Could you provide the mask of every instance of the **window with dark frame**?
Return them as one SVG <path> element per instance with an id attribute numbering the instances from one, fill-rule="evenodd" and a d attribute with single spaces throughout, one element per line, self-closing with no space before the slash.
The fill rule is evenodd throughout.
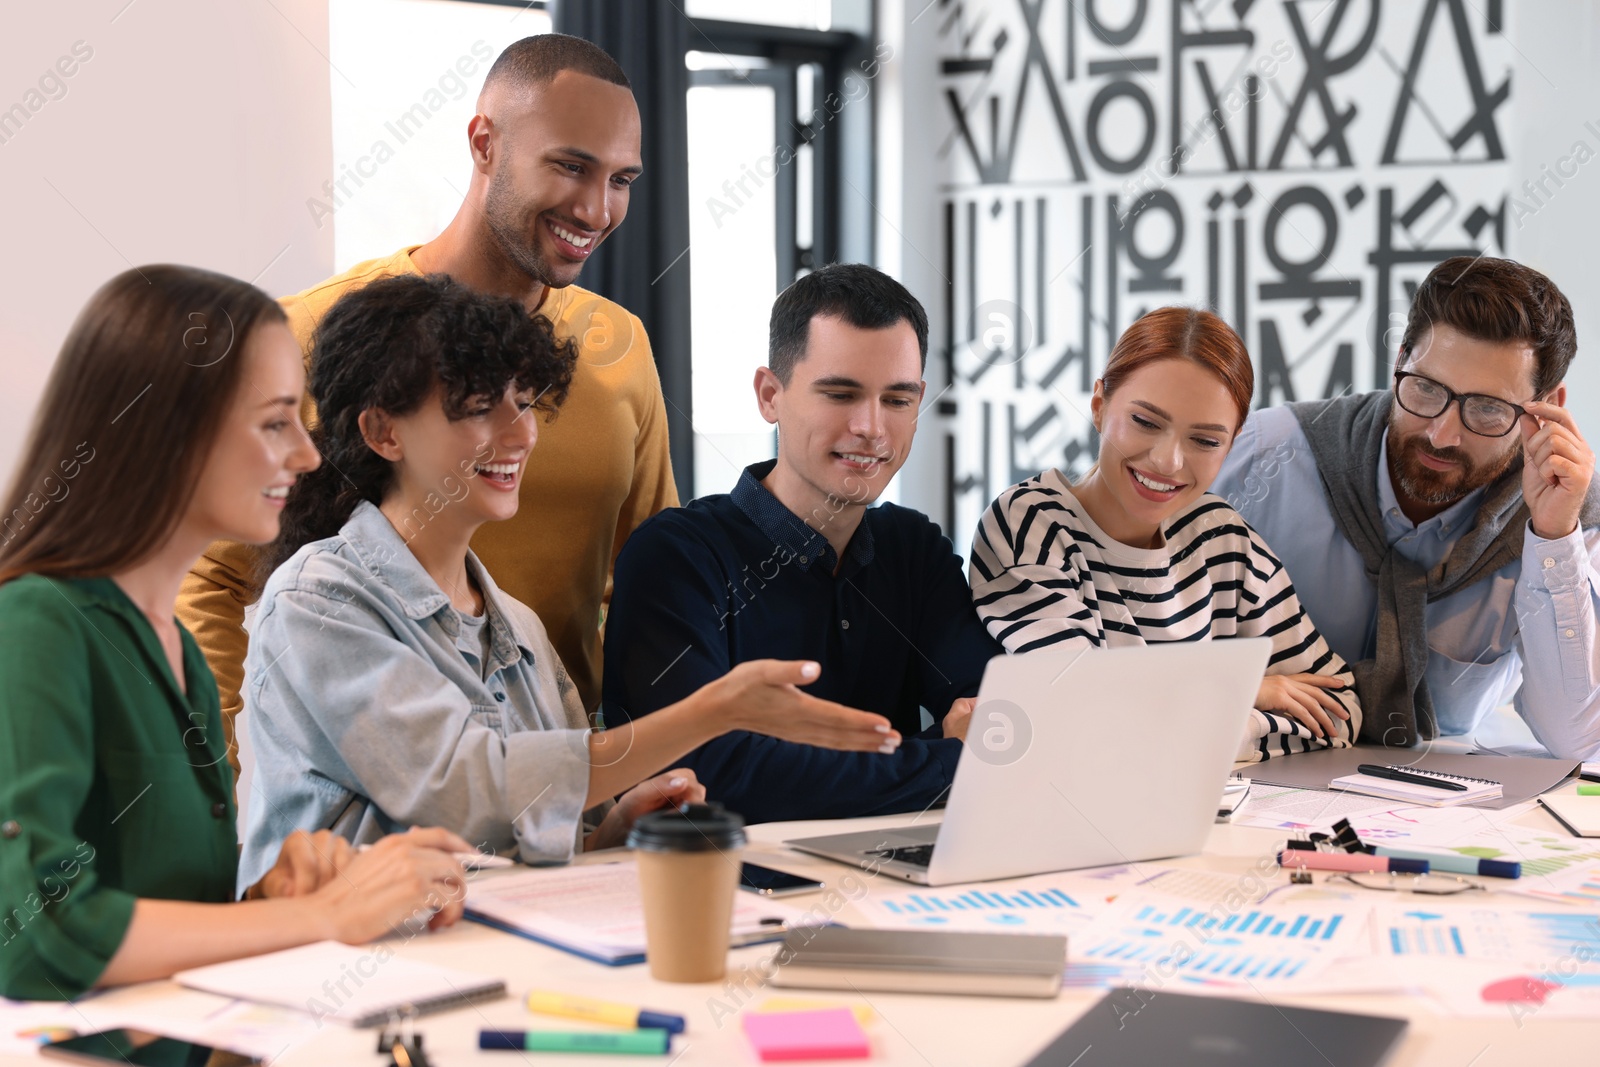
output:
<path id="1" fill-rule="evenodd" d="M 672 0 L 688 13 L 690 50 L 685 56 L 692 103 L 696 94 L 743 93 L 742 114 L 750 114 L 756 88 L 771 117 L 760 122 L 761 142 L 745 129 L 737 156 L 709 154 L 691 115 L 689 153 L 692 183 L 696 165 L 718 167 L 716 186 L 727 181 L 734 191 L 716 207 L 705 197 L 690 202 L 695 224 L 717 223 L 719 211 L 761 201 L 741 219 L 735 243 L 696 251 L 691 270 L 690 315 L 694 336 L 687 353 L 665 348 L 656 353 L 662 363 L 688 358 L 693 397 L 693 467 L 687 479 L 693 495 L 728 491 L 744 465 L 776 455 L 776 433 L 759 418 L 749 386 L 755 368 L 765 362 L 766 320 L 772 298 L 793 280 L 825 263 L 873 259 L 872 101 L 858 84 L 874 53 L 870 33 L 808 27 L 829 26 L 842 2 L 870 25 L 868 0 L 792 0 L 766 7 Z M 364 244 L 365 204 L 336 220 L 352 253 L 373 254 Z M 437 8 L 471 3 L 548 15 L 554 5 L 544 0 L 448 0 Z M 697 12 L 773 19 L 767 23 L 695 16 Z M 425 214 L 443 209 L 419 202 L 413 213 Z M 702 121 L 701 136 L 719 136 Z M 457 190 L 441 182 L 438 197 Z M 396 168 L 395 179 L 405 180 L 404 168 Z"/>

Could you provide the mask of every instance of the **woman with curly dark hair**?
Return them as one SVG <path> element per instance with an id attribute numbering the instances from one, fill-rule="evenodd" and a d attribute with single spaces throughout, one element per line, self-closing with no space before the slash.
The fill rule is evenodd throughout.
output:
<path id="1" fill-rule="evenodd" d="M 250 885 L 289 832 L 325 828 L 357 845 L 416 823 L 448 826 L 488 851 L 511 851 L 530 864 L 566 861 L 576 849 L 620 843 L 634 819 L 649 810 L 705 796 L 690 770 L 660 771 L 710 739 L 738 728 L 840 749 L 891 752 L 900 740 L 885 719 L 810 697 L 796 687 L 817 677 L 816 663 L 751 662 L 642 722 L 595 732 L 538 616 L 498 589 L 468 546 L 480 525 L 516 514 L 521 471 L 538 437 L 539 414 L 554 418 L 571 380 L 575 349 L 515 301 L 478 294 L 444 276 L 393 276 L 341 297 L 318 328 L 310 388 L 321 421 L 312 436 L 325 461 L 290 493 L 247 658 L 246 717 L 257 768 L 239 881 Z M 623 793 L 586 838 L 582 814 Z"/>

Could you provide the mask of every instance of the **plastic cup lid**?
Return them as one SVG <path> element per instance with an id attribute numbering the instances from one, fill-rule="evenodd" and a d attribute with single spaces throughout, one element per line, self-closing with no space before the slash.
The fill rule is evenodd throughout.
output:
<path id="1" fill-rule="evenodd" d="M 686 804 L 675 810 L 650 813 L 637 819 L 626 841 L 629 848 L 661 852 L 706 852 L 742 847 L 747 843 L 742 817 L 715 804 Z"/>

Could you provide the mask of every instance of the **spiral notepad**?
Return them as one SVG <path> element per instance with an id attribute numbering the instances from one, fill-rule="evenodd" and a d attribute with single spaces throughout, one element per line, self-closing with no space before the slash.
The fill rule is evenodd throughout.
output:
<path id="1" fill-rule="evenodd" d="M 409 1008 L 419 1015 L 505 995 L 505 983 L 499 979 L 399 958 L 389 943 L 350 947 L 336 942 L 320 942 L 282 951 L 180 972 L 173 977 L 184 986 L 224 996 L 305 1011 L 317 1017 L 356 1027 L 375 1025 Z"/>
<path id="2" fill-rule="evenodd" d="M 1446 790 L 1427 785 L 1356 773 L 1333 779 L 1328 788 L 1402 801 L 1408 804 L 1437 807 L 1470 804 L 1499 798 L 1502 794 L 1501 782 L 1422 769 L 1417 767 L 1395 766 L 1390 769 L 1425 778 L 1453 782 L 1466 786 L 1466 790 Z"/>

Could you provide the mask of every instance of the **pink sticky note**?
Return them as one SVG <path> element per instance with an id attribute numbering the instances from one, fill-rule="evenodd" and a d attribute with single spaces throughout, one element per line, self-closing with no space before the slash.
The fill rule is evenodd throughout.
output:
<path id="1" fill-rule="evenodd" d="M 856 1059 L 870 1057 L 870 1048 L 867 1038 L 850 1008 L 841 1008 L 796 1012 L 763 1013 L 745 1013 L 742 1018 L 744 1032 L 762 1061 L 821 1059 Z"/>

